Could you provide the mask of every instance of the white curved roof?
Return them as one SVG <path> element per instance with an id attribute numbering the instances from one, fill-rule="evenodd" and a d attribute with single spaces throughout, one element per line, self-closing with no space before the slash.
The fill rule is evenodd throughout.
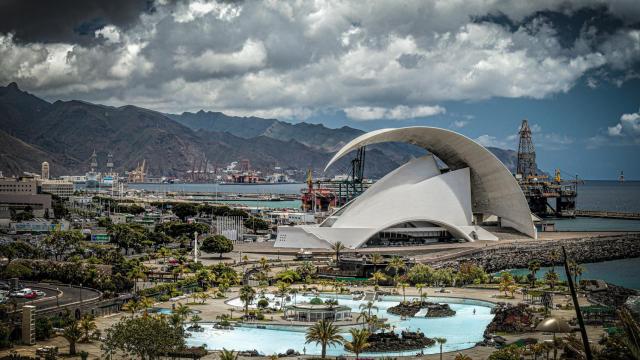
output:
<path id="1" fill-rule="evenodd" d="M 325 170 L 343 156 L 351 151 L 363 146 L 385 142 L 401 142 L 408 143 L 422 147 L 439 158 L 453 171 L 469 168 L 470 174 L 470 185 L 471 207 L 472 212 L 498 216 L 507 224 L 517 230 L 533 238 L 537 238 L 537 234 L 526 199 L 519 185 L 511 173 L 498 158 L 484 147 L 466 136 L 449 130 L 431 127 L 408 127 L 395 129 L 381 129 L 364 134 L 348 143 L 339 151 L 335 155 L 327 165 Z M 374 188 L 372 186 L 365 194 Z M 390 176 L 388 174 L 383 180 Z"/>

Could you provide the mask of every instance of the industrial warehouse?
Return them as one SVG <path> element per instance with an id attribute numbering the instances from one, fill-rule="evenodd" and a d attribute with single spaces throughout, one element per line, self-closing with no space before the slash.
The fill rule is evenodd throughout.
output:
<path id="1" fill-rule="evenodd" d="M 379 180 L 358 197 L 352 200 L 318 225 L 279 226 L 275 246 L 286 248 L 329 248 L 339 242 L 352 249 L 370 246 L 382 246 L 428 244 L 446 241 L 457 241 L 498 240 L 497 236 L 483 226 L 487 220 L 495 218 L 498 228 L 510 228 L 530 238 L 537 238 L 537 233 L 527 201 L 517 181 L 505 166 L 488 150 L 467 137 L 449 130 L 430 127 L 409 127 L 394 129 L 382 129 L 365 134 L 353 140 L 338 151 L 328 164 L 327 168 L 346 154 L 372 144 L 387 142 L 404 142 L 424 148 L 429 154 L 406 163 Z"/>

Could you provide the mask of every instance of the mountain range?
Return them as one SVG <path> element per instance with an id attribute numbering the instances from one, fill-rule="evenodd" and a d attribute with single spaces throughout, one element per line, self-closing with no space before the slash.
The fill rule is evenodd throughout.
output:
<path id="1" fill-rule="evenodd" d="M 5 175 L 20 175 L 24 172 L 39 172 L 42 160 L 50 163 L 52 175 L 84 174 L 88 170 L 90 154 L 96 150 L 101 167 L 105 165 L 107 154 L 112 152 L 117 172 L 129 171 L 145 159 L 149 174 L 157 176 L 179 176 L 206 163 L 219 166 L 243 159 L 249 159 L 253 168 L 267 171 L 275 166 L 302 170 L 312 167 L 318 175 L 336 150 L 365 131 L 348 127 L 333 129 L 318 124 L 300 123 L 294 124 L 274 119 L 229 116 L 222 113 L 201 111 L 194 113 L 168 114 L 130 105 L 115 107 L 75 100 L 49 102 L 20 89 L 15 82 L 0 88 L 0 170 Z M 423 150 L 407 144 L 388 143 L 367 147 L 365 175 L 374 178 L 382 176 L 414 156 L 424 154 Z M 515 165 L 515 151 L 490 148 L 511 170 Z M 347 157 L 333 167 L 328 175 L 346 172 L 351 160 Z"/>

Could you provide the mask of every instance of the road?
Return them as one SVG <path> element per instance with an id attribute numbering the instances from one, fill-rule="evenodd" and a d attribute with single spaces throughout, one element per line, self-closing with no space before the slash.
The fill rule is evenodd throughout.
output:
<path id="1" fill-rule="evenodd" d="M 92 289 L 75 287 L 64 285 L 41 283 L 31 283 L 25 282 L 21 285 L 36 290 L 41 290 L 45 292 L 45 296 L 34 299 L 14 298 L 18 307 L 25 305 L 35 305 L 38 310 L 51 308 L 59 305 L 62 306 L 75 303 L 82 301 L 88 301 L 100 296 L 100 292 Z M 10 303 L 11 299 L 7 302 Z"/>

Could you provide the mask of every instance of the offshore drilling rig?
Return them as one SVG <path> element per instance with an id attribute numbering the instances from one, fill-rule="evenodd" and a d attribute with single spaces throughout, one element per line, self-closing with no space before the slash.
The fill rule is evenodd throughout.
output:
<path id="1" fill-rule="evenodd" d="M 545 174 L 538 174 L 535 149 L 532 138 L 532 133 L 527 120 L 523 120 L 519 132 L 519 143 L 517 157 L 516 177 L 528 202 L 530 208 L 533 213 L 542 217 L 550 216 L 561 217 L 575 217 L 575 209 L 577 193 L 577 179 L 563 180 L 559 169 L 556 169 L 554 178 L 549 180 L 549 176 Z"/>

